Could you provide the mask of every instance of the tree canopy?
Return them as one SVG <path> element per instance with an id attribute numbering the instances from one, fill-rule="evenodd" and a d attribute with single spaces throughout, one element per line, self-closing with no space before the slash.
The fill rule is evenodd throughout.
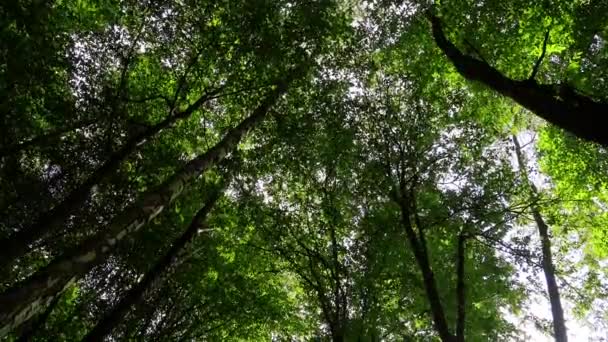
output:
<path id="1" fill-rule="evenodd" d="M 231 1 L 91 0 L 50 1 L 14 0 L 0 6 L 0 341 L 518 341 L 539 340 L 604 341 L 608 333 L 608 134 L 603 124 L 608 111 L 608 2 L 601 0 L 552 1 L 236 0 Z"/>

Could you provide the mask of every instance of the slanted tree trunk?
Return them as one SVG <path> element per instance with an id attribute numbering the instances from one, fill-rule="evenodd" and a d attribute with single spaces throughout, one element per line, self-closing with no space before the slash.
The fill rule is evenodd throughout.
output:
<path id="1" fill-rule="evenodd" d="M 442 342 L 453 342 L 455 338 L 450 332 L 444 310 L 441 301 L 432 269 L 430 263 L 427 251 L 426 244 L 422 227 L 417 227 L 420 235 L 418 236 L 412 225 L 411 216 L 412 214 L 408 204 L 412 199 L 408 198 L 402 193 L 400 197 L 395 199 L 400 207 L 402 223 L 404 227 L 410 246 L 414 254 L 415 259 L 422 274 L 425 291 L 430 305 L 433 321 L 437 332 Z"/>
<path id="2" fill-rule="evenodd" d="M 26 342 L 30 341 L 34 338 L 35 334 L 44 328 L 47 321 L 49 317 L 59 302 L 62 296 L 56 296 L 53 300 L 42 314 L 37 317 L 32 317 L 28 323 L 21 326 L 26 328 L 22 330 L 16 342 Z"/>
<path id="3" fill-rule="evenodd" d="M 534 202 L 531 207 L 532 215 L 537 226 L 541 242 L 542 250 L 542 266 L 546 281 L 553 319 L 553 327 L 555 340 L 558 342 L 567 342 L 567 332 L 559 290 L 555 274 L 555 268 L 553 262 L 551 248 L 551 243 L 549 233 L 549 227 L 545 222 L 536 203 L 538 196 L 538 191 L 534 184 L 528 179 L 527 170 L 521 147 L 516 136 L 513 136 L 512 139 L 515 146 L 515 150 L 521 174 L 524 179 L 528 184 L 532 193 L 530 200 Z"/>
<path id="4" fill-rule="evenodd" d="M 204 228 L 206 218 L 220 196 L 223 189 L 217 189 L 206 203 L 195 215 L 186 231 L 176 240 L 167 252 L 145 275 L 142 280 L 130 289 L 126 294 L 97 324 L 83 339 L 83 341 L 103 341 L 106 336 L 110 334 L 115 327 L 119 325 L 131 308 L 142 300 L 145 293 L 153 289 L 160 284 L 163 278 L 170 274 L 177 265 L 179 260 L 184 258 L 182 254 L 186 253 L 188 247 L 195 239 L 199 234 L 203 234 L 208 231 Z"/>
<path id="5" fill-rule="evenodd" d="M 457 269 L 457 314 L 456 337 L 456 342 L 465 342 L 465 316 L 466 312 L 465 309 L 466 301 L 465 272 L 465 254 L 466 236 L 462 233 L 458 236 L 457 249 L 457 263 L 456 261 Z"/>
<path id="6" fill-rule="evenodd" d="M 137 150 L 139 146 L 162 131 L 170 127 L 179 121 L 188 118 L 208 100 L 217 94 L 222 88 L 218 88 L 203 95 L 195 102 L 182 112 L 172 113 L 162 121 L 134 135 L 119 149 L 115 152 L 82 183 L 69 193 L 60 203 L 50 210 L 44 213 L 36 220 L 34 224 L 0 241 L 0 270 L 28 252 L 32 243 L 50 232 L 57 226 L 64 222 L 74 210 L 80 206 L 88 197 L 92 188 L 118 169 L 123 161 L 131 154 Z"/>
<path id="7" fill-rule="evenodd" d="M 460 74 L 468 80 L 479 81 L 499 93 L 512 99 L 522 106 L 549 122 L 583 139 L 608 147 L 608 135 L 603 124 L 605 113 L 608 113 L 608 103 L 595 101 L 588 97 L 578 93 L 568 85 L 550 84 L 539 84 L 534 79 L 539 63 L 535 66 L 529 79 L 525 80 L 514 80 L 507 77 L 484 61 L 462 53 L 453 43 L 448 40 L 443 31 L 440 19 L 433 15 L 428 15 L 432 25 L 432 32 L 436 43 L 452 63 Z"/>
<path id="8" fill-rule="evenodd" d="M 223 139 L 205 153 L 192 160 L 174 174 L 157 188 L 144 194 L 132 205 L 127 208 L 112 221 L 107 227 L 91 238 L 84 241 L 80 245 L 58 257 L 33 275 L 0 295 L 0 337 L 42 311 L 50 302 L 68 286 L 88 272 L 91 268 L 105 260 L 116 244 L 121 240 L 137 231 L 157 216 L 179 196 L 187 185 L 205 171 L 223 159 L 229 153 L 233 151 L 246 133 L 263 121 L 271 107 L 286 90 L 301 69 L 299 68 L 277 83 L 276 88 L 269 93 L 251 115 L 226 134 Z"/>

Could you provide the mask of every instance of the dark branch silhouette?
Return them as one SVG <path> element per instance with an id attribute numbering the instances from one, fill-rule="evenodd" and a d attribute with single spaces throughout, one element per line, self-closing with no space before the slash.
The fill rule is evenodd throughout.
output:
<path id="1" fill-rule="evenodd" d="M 529 80 L 534 80 L 537 73 L 544 58 L 546 53 L 546 49 L 550 33 L 550 29 L 548 29 L 545 35 L 541 54 L 535 64 L 532 72 L 529 78 Z"/>
<path id="2" fill-rule="evenodd" d="M 608 113 L 608 103 L 598 101 L 582 94 L 567 84 L 539 84 L 534 79 L 516 80 L 509 78 L 487 63 L 472 56 L 467 55 L 462 52 L 446 37 L 441 20 L 430 12 L 426 13 L 432 25 L 432 33 L 436 43 L 460 74 L 468 80 L 481 82 L 497 92 L 512 99 L 519 104 L 547 121 L 583 139 L 608 147 L 608 135 L 603 125 L 605 113 Z"/>

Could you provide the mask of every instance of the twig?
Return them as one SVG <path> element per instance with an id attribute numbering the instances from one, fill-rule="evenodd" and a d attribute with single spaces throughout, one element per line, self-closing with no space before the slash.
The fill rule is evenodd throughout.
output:
<path id="1" fill-rule="evenodd" d="M 149 101 L 161 99 L 165 101 L 165 103 L 169 106 L 171 106 L 171 102 L 170 99 L 163 95 L 153 95 L 149 96 L 140 98 L 133 98 L 123 97 L 122 100 L 129 103 L 144 103 Z"/>
<path id="2" fill-rule="evenodd" d="M 542 50 L 540 57 L 538 59 L 535 64 L 532 72 L 529 78 L 530 81 L 534 80 L 535 77 L 545 56 L 546 52 L 546 49 L 548 41 L 550 34 L 550 28 L 549 28 L 546 33 L 544 39 Z"/>
<path id="3" fill-rule="evenodd" d="M 469 46 L 481 60 L 488 65 L 490 65 L 480 52 L 472 43 L 465 39 L 465 44 Z"/>
<path id="4" fill-rule="evenodd" d="M 498 239 L 497 239 L 484 235 L 479 234 L 474 236 L 475 240 L 489 247 L 494 248 L 500 251 L 508 254 L 512 256 L 521 258 L 529 265 L 536 267 L 538 269 L 542 269 L 542 265 L 538 262 L 534 260 L 532 255 L 528 254 L 528 251 L 524 249 L 520 249 L 513 247 L 506 243 Z M 478 238 L 480 237 L 484 240 Z"/>

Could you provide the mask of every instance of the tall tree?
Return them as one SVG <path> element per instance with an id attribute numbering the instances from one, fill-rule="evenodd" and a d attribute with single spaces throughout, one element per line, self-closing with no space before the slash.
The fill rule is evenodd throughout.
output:
<path id="1" fill-rule="evenodd" d="M 2 330 L 4 334 L 9 330 L 18 326 L 41 310 L 69 285 L 92 267 L 102 261 L 119 241 L 143 227 L 161 212 L 177 198 L 192 179 L 196 177 L 221 160 L 236 147 L 244 135 L 263 120 L 272 106 L 287 89 L 290 83 L 298 77 L 296 71 L 303 72 L 300 67 L 277 83 L 274 90 L 264 98 L 256 110 L 237 126 L 229 131 L 222 140 L 207 152 L 192 160 L 155 190 L 145 194 L 133 205 L 116 218 L 104 231 L 57 258 L 50 264 L 31 277 L 0 296 Z"/>
<path id="2" fill-rule="evenodd" d="M 545 55 L 546 45 L 549 38 L 549 32 L 546 34 L 542 52 L 535 65 L 531 68 L 530 77 L 524 80 L 514 80 L 504 75 L 481 57 L 475 57 L 462 52 L 446 37 L 441 19 L 429 12 L 428 16 L 432 26 L 432 32 L 438 46 L 442 50 L 462 76 L 470 80 L 480 82 L 503 95 L 509 97 L 522 106 L 549 122 L 574 134 L 579 137 L 608 147 L 608 137 L 598 124 L 601 120 L 602 114 L 608 111 L 608 104 L 597 99 L 582 94 L 567 84 L 539 84 L 535 78 L 541 63 Z"/>
<path id="3" fill-rule="evenodd" d="M 157 124 L 146 128 L 132 137 L 118 150 L 110 155 L 108 159 L 98 168 L 81 184 L 72 191 L 57 205 L 47 212 L 43 213 L 33 225 L 23 229 L 12 235 L 0 240 L 0 269 L 28 251 L 29 247 L 38 239 L 52 231 L 54 227 L 62 222 L 80 205 L 86 200 L 92 188 L 115 171 L 128 155 L 132 154 L 141 144 L 150 139 L 163 130 L 170 127 L 180 120 L 188 119 L 194 112 L 217 94 L 221 89 L 216 89 L 205 93 L 185 110 L 176 112 L 175 108 L 171 109 L 168 117 Z"/>
<path id="4" fill-rule="evenodd" d="M 589 133 L 590 112 L 603 106 L 608 89 L 607 1 L 440 1 L 430 16 L 424 1 L 268 0 L 164 1 L 17 1 L 0 5 L 0 252 L 3 275 L 0 280 L 0 331 L 7 340 L 284 341 L 457 341 L 532 340 L 557 326 L 530 303 L 546 292 L 542 261 L 552 259 L 555 284 L 566 310 L 563 315 L 572 331 L 581 316 L 595 326 L 592 336 L 603 333 L 607 287 L 608 159 L 597 128 L 585 142 L 568 131 L 574 110 L 586 115 L 575 123 L 582 135 Z M 537 112 L 534 122 L 515 119 L 517 128 L 541 135 L 536 145 L 543 184 L 536 189 L 513 154 L 513 118 L 522 105 Z M 223 174 L 232 174 L 231 186 L 214 203 L 216 185 Z M 208 226 L 213 228 L 211 239 L 195 237 Z M 543 115 L 559 125 L 536 123 Z M 238 154 L 238 168 L 228 164 Z"/>
<path id="5" fill-rule="evenodd" d="M 545 276 L 546 284 L 550 302 L 553 321 L 553 328 L 555 340 L 561 342 L 566 342 L 568 339 L 558 283 L 557 284 L 556 272 L 551 249 L 551 240 L 548 226 L 540 211 L 540 209 L 537 203 L 539 199 L 539 194 L 537 188 L 529 179 L 527 166 L 521 146 L 516 136 L 512 136 L 512 141 L 515 147 L 515 151 L 521 176 L 530 189 L 531 196 L 530 201 L 532 202 L 531 209 L 534 221 L 537 227 L 542 249 L 542 265 Z"/>
<path id="6" fill-rule="evenodd" d="M 187 248 L 198 235 L 203 234 L 208 234 L 208 228 L 205 224 L 206 219 L 218 199 L 223 191 L 223 189 L 215 189 L 203 207 L 196 213 L 187 229 L 184 232 L 172 245 L 165 255 L 147 272 L 140 282 L 137 283 L 95 326 L 87 335 L 83 340 L 88 341 L 102 341 L 111 332 L 113 328 L 119 324 L 131 308 L 133 306 L 142 300 L 145 293 L 155 286 L 171 273 L 173 267 L 183 258 Z"/>

